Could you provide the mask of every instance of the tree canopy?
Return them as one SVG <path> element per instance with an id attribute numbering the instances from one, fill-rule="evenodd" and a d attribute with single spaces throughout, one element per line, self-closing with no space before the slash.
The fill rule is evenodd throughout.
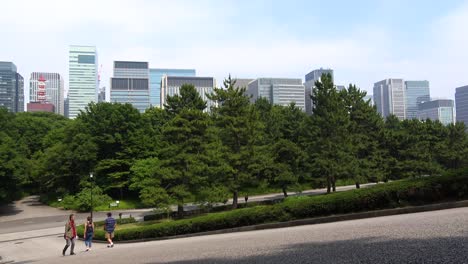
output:
<path id="1" fill-rule="evenodd" d="M 193 85 L 187 84 L 181 87 L 179 94 L 168 97 L 164 109 L 151 108 L 142 114 L 130 104 L 106 103 L 91 103 L 73 121 L 51 113 L 10 113 L 0 107 L 0 203 L 7 203 L 18 198 L 24 193 L 38 193 L 46 200 L 53 200 L 59 197 L 72 197 L 80 202 L 80 208 L 88 208 L 86 193 L 92 190 L 103 200 L 132 198 L 138 199 L 147 206 L 158 207 L 178 206 L 180 212 L 187 201 L 205 204 L 225 202 L 231 197 L 236 208 L 240 194 L 248 195 L 261 186 L 281 191 L 286 197 L 290 191 L 300 190 L 304 187 L 327 187 L 329 192 L 334 191 L 338 181 L 353 182 L 358 189 L 362 183 L 435 175 L 448 170 L 465 169 L 468 165 L 468 139 L 465 126 L 462 122 L 445 126 L 438 121 L 400 120 L 394 116 L 383 119 L 365 98 L 366 92 L 353 85 L 341 91 L 337 90 L 330 75 L 323 75 L 312 92 L 313 114 L 307 115 L 293 103 L 285 106 L 274 105 L 265 98 L 259 98 L 254 104 L 246 93 L 246 87 L 236 87 L 236 81 L 229 76 L 208 98 L 216 103 L 209 110 L 206 103 Z M 94 188 L 90 184 L 90 173 L 94 174 Z"/>

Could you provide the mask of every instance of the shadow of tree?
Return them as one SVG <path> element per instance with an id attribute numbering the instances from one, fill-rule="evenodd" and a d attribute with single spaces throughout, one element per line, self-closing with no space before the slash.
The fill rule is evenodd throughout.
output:
<path id="1" fill-rule="evenodd" d="M 15 204 L 8 204 L 6 205 L 1 205 L 0 208 L 0 217 L 3 216 L 9 216 L 18 214 L 24 211 L 19 209 L 18 209 L 13 205 Z"/>
<path id="2" fill-rule="evenodd" d="M 277 249 L 273 252 L 266 254 L 250 256 L 244 256 L 225 258 L 198 258 L 194 255 L 193 259 L 181 261 L 169 262 L 175 264 L 202 263 L 223 263 L 227 264 L 242 263 L 316 263 L 322 264 L 327 263 L 442 263 L 468 263 L 468 233 L 457 237 L 443 237 L 427 239 L 388 239 L 375 237 L 363 239 L 335 241 L 333 242 L 316 242 L 291 245 Z"/>

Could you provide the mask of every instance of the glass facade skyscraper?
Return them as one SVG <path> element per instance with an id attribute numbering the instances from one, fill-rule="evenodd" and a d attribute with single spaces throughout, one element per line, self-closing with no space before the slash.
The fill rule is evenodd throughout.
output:
<path id="1" fill-rule="evenodd" d="M 120 61 L 114 61 L 114 76 L 111 80 L 110 97 L 110 102 L 125 103 L 130 103 L 141 112 L 143 112 L 150 107 L 149 72 L 148 62 Z"/>
<path id="2" fill-rule="evenodd" d="M 468 127 L 468 84 L 467 86 L 463 86 L 458 88 L 456 88 L 455 98 L 456 112 L 456 121 L 459 122 L 464 122 L 467 127 Z"/>
<path id="3" fill-rule="evenodd" d="M 454 104 L 453 100 L 444 99 L 435 100 L 426 102 L 419 104 L 418 108 L 417 118 L 420 120 L 425 120 L 427 119 L 440 121 L 443 125 L 454 124 Z"/>
<path id="4" fill-rule="evenodd" d="M 98 81 L 97 58 L 97 54 L 96 47 L 92 46 L 85 46 L 71 45 L 69 52 L 69 89 L 68 93 L 69 105 L 69 118 L 76 118 L 80 111 L 85 109 L 86 106 L 91 102 L 98 102 Z"/>
<path id="5" fill-rule="evenodd" d="M 251 97 L 251 101 L 254 102 L 261 97 L 266 98 L 270 103 L 284 106 L 288 106 L 292 102 L 303 111 L 307 110 L 306 109 L 305 104 L 305 89 L 301 79 L 279 78 L 259 78 L 249 83 L 247 92 Z"/>
<path id="6" fill-rule="evenodd" d="M 0 107 L 4 107 L 10 112 L 24 112 L 24 80 L 22 76 L 17 72 L 17 68 L 15 64 L 11 62 L 0 62 Z"/>
<path id="7" fill-rule="evenodd" d="M 405 87 L 406 109 L 406 119 L 417 119 L 417 115 L 419 108 L 419 104 L 430 101 L 430 94 L 429 81 L 424 80 L 422 81 L 405 81 Z"/>
<path id="8" fill-rule="evenodd" d="M 374 103 L 377 108 L 377 111 L 385 118 L 392 114 L 396 116 L 401 120 L 406 119 L 406 110 L 405 91 L 404 84 L 402 79 L 387 79 L 382 81 L 375 83 L 373 89 Z"/>
<path id="9" fill-rule="evenodd" d="M 158 107 L 162 107 L 161 102 L 161 82 L 164 75 L 170 76 L 195 77 L 196 75 L 196 69 L 165 69 L 153 68 L 149 70 L 150 86 L 150 102 L 151 106 Z"/>

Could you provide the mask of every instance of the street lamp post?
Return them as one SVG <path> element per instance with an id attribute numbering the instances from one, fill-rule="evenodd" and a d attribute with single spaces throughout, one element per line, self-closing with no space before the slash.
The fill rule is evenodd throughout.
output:
<path id="1" fill-rule="evenodd" d="M 93 188 L 94 186 L 93 182 L 94 184 L 93 177 L 93 173 L 90 173 L 90 177 L 92 182 L 91 187 L 91 212 L 90 214 L 92 220 L 93 218 Z"/>

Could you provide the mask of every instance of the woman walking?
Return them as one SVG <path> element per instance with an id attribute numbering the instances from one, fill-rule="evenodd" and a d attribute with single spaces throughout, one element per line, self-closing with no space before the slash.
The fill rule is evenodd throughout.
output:
<path id="1" fill-rule="evenodd" d="M 65 239 L 66 240 L 66 244 L 62 252 L 62 255 L 65 256 L 66 251 L 70 245 L 71 243 L 70 255 L 75 255 L 74 250 L 75 244 L 75 240 L 77 236 L 76 230 L 76 226 L 74 220 L 74 214 L 71 214 L 68 221 L 65 226 L 64 240 Z"/>
<path id="2" fill-rule="evenodd" d="M 84 234 L 83 236 L 85 241 L 86 251 L 92 250 L 91 249 L 92 245 L 92 241 L 94 234 L 94 224 L 91 217 L 89 215 L 87 218 L 86 224 L 85 222 Z"/>

